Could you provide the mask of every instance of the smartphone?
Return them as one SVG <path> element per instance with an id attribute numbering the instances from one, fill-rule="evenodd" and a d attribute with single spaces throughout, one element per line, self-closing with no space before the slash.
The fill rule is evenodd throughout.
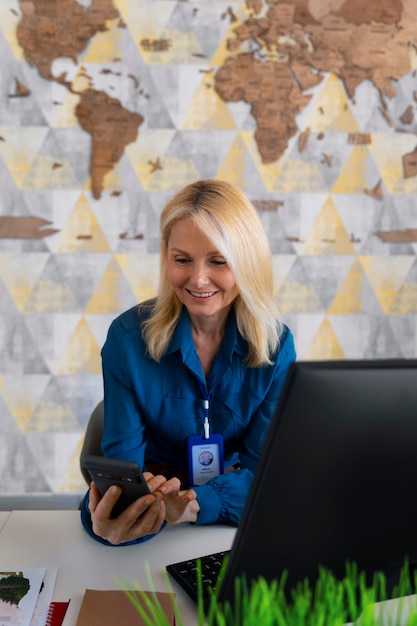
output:
<path id="1" fill-rule="evenodd" d="M 129 505 L 140 497 L 150 493 L 147 483 L 138 465 L 133 462 L 114 459 L 92 455 L 86 455 L 83 459 L 83 463 L 102 496 L 111 485 L 118 485 L 122 487 L 122 492 L 118 500 L 112 509 L 111 518 L 117 518 Z"/>

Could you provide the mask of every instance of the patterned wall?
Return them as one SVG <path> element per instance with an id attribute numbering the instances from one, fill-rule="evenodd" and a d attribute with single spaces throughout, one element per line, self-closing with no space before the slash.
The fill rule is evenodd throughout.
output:
<path id="1" fill-rule="evenodd" d="M 276 297 L 285 320 L 294 331 L 299 359 L 417 357 L 417 167 L 413 156 L 417 143 L 417 43 L 408 50 L 389 97 L 384 96 L 373 75 L 359 81 L 352 97 L 337 72 L 312 69 L 313 82 L 290 97 L 287 104 L 299 103 L 291 123 L 286 121 L 282 154 L 270 162 L 263 157 L 257 130 L 268 106 L 272 120 L 277 102 L 259 91 L 256 110 L 247 97 L 220 95 L 215 74 L 225 69 L 230 58 L 242 52 L 227 43 L 236 39 L 236 27 L 263 18 L 274 24 L 268 10 L 277 3 L 208 1 L 139 0 L 56 0 L 56 4 L 4 0 L 0 6 L 0 317 L 0 493 L 81 491 L 85 488 L 77 463 L 87 418 L 102 395 L 100 352 L 110 321 L 121 311 L 155 294 L 158 270 L 158 217 L 165 202 L 180 187 L 198 178 L 219 177 L 239 185 L 256 204 L 268 233 L 274 255 Z M 255 37 L 240 44 L 249 55 Z M 326 24 L 316 11 L 316 29 Z M 288 119 L 283 105 L 279 120 Z M 226 87 L 238 76 L 228 75 Z"/>

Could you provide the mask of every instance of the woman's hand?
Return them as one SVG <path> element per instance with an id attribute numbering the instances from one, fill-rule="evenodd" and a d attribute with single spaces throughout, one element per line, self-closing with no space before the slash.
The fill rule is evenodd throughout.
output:
<path id="1" fill-rule="evenodd" d="M 150 489 L 151 493 L 139 498 L 127 508 L 116 518 L 111 518 L 111 512 L 121 493 L 121 487 L 115 485 L 109 488 L 102 498 L 94 482 L 92 482 L 89 497 L 89 507 L 91 515 L 93 533 L 115 545 L 133 540 L 159 531 L 166 517 L 166 508 L 162 495 L 158 490 L 166 481 L 165 476 L 154 476 L 148 472 L 144 472 L 144 476 Z"/>
<path id="2" fill-rule="evenodd" d="M 166 521 L 172 524 L 177 524 L 185 522 L 196 522 L 200 508 L 195 491 L 191 489 L 187 490 L 180 490 L 181 483 L 178 478 L 172 478 L 160 487 L 159 491 L 162 495 L 166 510 L 165 517 Z"/>

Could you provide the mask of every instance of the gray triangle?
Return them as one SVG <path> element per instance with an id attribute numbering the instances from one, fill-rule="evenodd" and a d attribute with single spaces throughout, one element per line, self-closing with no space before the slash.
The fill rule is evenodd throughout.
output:
<path id="1" fill-rule="evenodd" d="M 336 315 L 328 316 L 339 342 L 347 359 L 355 359 L 394 358 L 401 357 L 401 351 L 399 347 L 397 339 L 394 335 L 385 316 L 381 314 L 374 315 Z"/>
<path id="2" fill-rule="evenodd" d="M 392 330 L 393 334 L 396 338 L 399 349 L 401 349 L 401 356 L 404 358 L 416 358 L 417 334 L 417 320 L 416 315 L 394 315 L 392 316 L 388 316 L 388 322 Z"/>
<path id="3" fill-rule="evenodd" d="M 46 493 L 50 491 L 50 488 L 38 466 L 38 461 L 28 445 L 24 434 L 19 431 L 13 434 L 7 433 L 6 436 L 0 433 L 0 447 L 3 451 L 4 456 L 2 465 L 1 480 L 1 490 L 10 494 L 39 493 Z M 3 409 L 0 405 L 1 414 L 4 415 Z"/>
<path id="4" fill-rule="evenodd" d="M 338 132 L 327 132 L 322 135 L 319 132 L 309 133 L 305 146 L 300 151 L 300 134 L 297 142 L 295 142 L 289 154 L 289 158 L 294 158 L 312 163 L 314 163 L 321 175 L 323 181 L 328 189 L 331 190 L 338 178 L 352 151 L 352 146 L 348 144 L 346 133 Z"/>
<path id="5" fill-rule="evenodd" d="M 200 178 L 205 179 L 215 177 L 221 165 L 229 152 L 236 137 L 236 131 L 196 130 L 183 130 L 177 132 L 175 137 L 170 147 L 170 153 L 177 141 L 181 140 L 181 145 L 185 150 L 182 158 L 193 160 L 192 161 L 199 173 Z"/>
<path id="6" fill-rule="evenodd" d="M 265 230 L 267 234 L 271 249 L 272 254 L 287 255 L 295 254 L 294 246 L 290 240 L 288 224 L 281 214 L 281 200 L 274 195 L 258 193 L 255 195 L 251 195 L 251 200 L 258 212 Z M 262 207 L 271 207 L 263 211 Z"/>
<path id="7" fill-rule="evenodd" d="M 384 240 L 384 233 L 392 231 L 403 230 L 404 225 L 392 198 L 384 193 L 384 197 L 383 201 L 379 203 L 378 210 L 375 210 L 373 223 L 368 232 L 369 234 L 360 250 L 360 254 L 377 255 L 410 255 L 414 256 L 414 249 L 412 243 L 395 243 Z"/>
<path id="8" fill-rule="evenodd" d="M 77 302 L 80 310 L 84 310 L 91 298 L 108 264 L 111 254 L 83 253 L 81 264 L 79 254 L 60 254 L 54 256 L 55 265 L 64 283 L 69 287 Z"/>
<path id="9" fill-rule="evenodd" d="M 364 358 L 367 359 L 392 358 L 400 358 L 402 354 L 398 344 L 398 338 L 395 336 L 386 316 L 382 315 L 376 316 L 372 316 L 372 324 L 370 325 L 368 339 L 364 353 Z"/>
<path id="10" fill-rule="evenodd" d="M 193 33 L 200 47 L 200 50 L 196 50 L 196 59 L 200 58 L 197 55 L 199 53 L 204 55 L 201 59 L 209 62 L 228 32 L 230 25 L 230 17 L 229 10 L 236 14 L 237 10 L 241 3 L 235 2 L 229 2 L 226 7 L 223 3 L 212 2 L 196 3 L 195 2 L 183 3 L 179 2 L 171 15 L 166 28 Z"/>
<path id="11" fill-rule="evenodd" d="M 48 125 L 41 109 L 38 105 L 35 95 L 36 92 L 28 79 L 26 68 L 28 66 L 17 61 L 8 44 L 1 29 L 0 30 L 0 44 L 1 72 L 1 88 L 2 100 L 0 108 L 0 126 L 15 126 L 17 119 L 19 126 L 46 126 Z M 25 96 L 15 97 L 16 91 L 16 80 L 30 91 L 29 95 Z"/>
<path id="12" fill-rule="evenodd" d="M 61 128 L 51 130 L 55 144 L 55 148 L 60 155 L 60 158 L 64 158 L 69 164 L 77 179 L 81 188 L 85 186 L 90 174 L 91 146 L 91 136 L 80 128 L 74 128 L 62 129 Z"/>
<path id="13" fill-rule="evenodd" d="M 2 320 L 3 326 L 2 355 L 0 368 L 0 372 L 7 375 L 26 374 L 49 374 L 50 372 L 29 331 L 24 322 L 24 316 L 10 315 L 12 316 L 3 316 Z"/>
<path id="14" fill-rule="evenodd" d="M 66 405 L 70 407 L 77 420 L 77 423 L 80 428 L 85 428 L 88 422 L 90 415 L 97 404 L 103 397 L 103 381 L 101 375 L 85 374 L 80 375 L 70 375 L 60 376 L 58 382 L 61 396 Z"/>
<path id="15" fill-rule="evenodd" d="M 304 264 L 304 269 L 306 273 L 309 283 L 313 285 L 314 289 L 323 305 L 323 309 L 327 311 L 334 299 L 341 285 L 345 279 L 353 263 L 353 258 L 349 256 L 343 255 L 333 256 L 321 255 L 315 256 L 311 255 L 307 257 L 309 262 Z"/>
<path id="16" fill-rule="evenodd" d="M 17 187 L 11 173 L 0 155 L 0 215 L 5 216 L 26 216 L 30 214 L 29 210 L 22 193 Z"/>

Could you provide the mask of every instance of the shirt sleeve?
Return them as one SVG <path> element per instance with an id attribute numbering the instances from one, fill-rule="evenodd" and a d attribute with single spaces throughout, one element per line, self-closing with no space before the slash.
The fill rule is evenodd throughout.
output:
<path id="1" fill-rule="evenodd" d="M 102 451 L 104 456 L 136 462 L 143 471 L 146 445 L 142 412 L 131 380 L 130 367 L 137 368 L 137 359 L 133 365 L 128 362 L 133 358 L 130 334 L 123 331 L 120 320 L 116 320 L 110 326 L 106 341 L 102 349 L 102 365 L 104 385 L 104 414 L 105 424 L 102 445 Z"/>
<path id="2" fill-rule="evenodd" d="M 235 526 L 239 523 L 260 457 L 267 429 L 277 405 L 289 367 L 296 357 L 292 333 L 285 327 L 281 340 L 280 349 L 275 366 L 275 372 L 273 382 L 267 395 L 253 416 L 239 455 L 240 463 L 240 469 L 228 472 L 210 480 L 204 485 L 194 487 L 200 507 L 197 525 L 220 523 L 229 524 Z"/>
<path id="3" fill-rule="evenodd" d="M 104 384 L 105 422 L 104 434 L 101 447 L 104 456 L 133 461 L 143 469 L 145 452 L 144 429 L 140 408 L 130 382 L 130 378 L 128 362 L 131 351 L 126 343 L 126 334 L 122 329 L 120 320 L 115 320 L 110 326 L 105 344 L 102 350 L 102 363 Z M 89 508 L 89 490 L 88 490 L 81 505 L 81 522 L 87 533 L 97 541 L 106 545 L 114 545 L 106 540 L 99 537 L 93 532 L 91 516 Z M 148 535 L 120 545 L 125 545 L 141 543 L 150 539 L 156 535 Z M 116 418 L 123 415 L 123 419 Z M 111 419 L 105 418 L 111 415 Z"/>

